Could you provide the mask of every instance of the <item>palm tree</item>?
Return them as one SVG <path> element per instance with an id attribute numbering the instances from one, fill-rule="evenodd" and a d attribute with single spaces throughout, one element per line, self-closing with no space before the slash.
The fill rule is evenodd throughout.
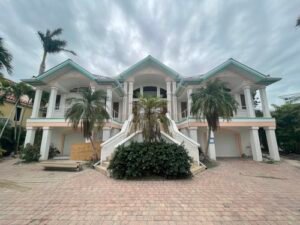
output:
<path id="1" fill-rule="evenodd" d="M 296 23 L 296 26 L 300 26 L 300 16 L 299 16 Z"/>
<path id="2" fill-rule="evenodd" d="M 13 66 L 12 68 L 11 62 L 13 57 L 12 56 L 4 46 L 3 43 L 3 38 L 0 37 L 0 70 L 4 68 L 5 67 L 8 73 L 11 74 L 12 72 Z"/>
<path id="3" fill-rule="evenodd" d="M 44 50 L 41 64 L 40 65 L 39 74 L 42 74 L 45 70 L 46 67 L 45 64 L 46 59 L 48 52 L 49 54 L 63 52 L 61 51 L 72 53 L 70 54 L 76 55 L 76 53 L 74 51 L 65 49 L 65 48 L 67 45 L 67 41 L 58 39 L 55 39 L 55 37 L 60 35 L 61 33 L 62 35 L 62 28 L 58 28 L 53 31 L 47 30 L 45 34 L 40 31 L 38 31 L 38 34 L 40 38 L 43 45 L 43 50 Z"/>
<path id="4" fill-rule="evenodd" d="M 233 115 L 233 112 L 237 111 L 238 104 L 235 100 L 231 95 L 226 87 L 225 83 L 218 80 L 213 81 L 207 81 L 206 87 L 202 87 L 195 92 L 191 94 L 192 102 L 191 113 L 195 116 L 199 118 L 205 118 L 207 122 L 209 130 L 208 131 L 208 138 L 206 148 L 204 153 L 207 157 L 208 150 L 211 131 L 216 131 L 219 126 L 219 118 L 222 117 L 223 119 L 230 120 Z"/>
<path id="5" fill-rule="evenodd" d="M 161 137 L 160 127 L 161 125 L 164 131 L 168 132 L 168 128 L 169 122 L 168 118 L 166 116 L 166 101 L 162 99 L 155 97 L 141 97 L 133 109 L 133 122 L 135 130 L 141 130 L 143 137 L 146 142 L 151 142 L 160 141 Z"/>
<path id="6" fill-rule="evenodd" d="M 92 135 L 93 137 L 93 132 L 95 128 L 101 129 L 103 124 L 103 120 L 109 119 L 109 115 L 105 107 L 106 98 L 106 94 L 101 90 L 94 91 L 90 88 L 85 89 L 79 92 L 81 98 L 68 98 L 66 102 L 73 105 L 66 111 L 65 115 L 65 119 L 69 121 L 74 129 L 78 129 L 80 126 L 82 134 L 85 139 L 89 139 L 92 145 L 94 152 L 93 160 L 96 161 L 98 157 L 97 151 L 94 145 Z"/>

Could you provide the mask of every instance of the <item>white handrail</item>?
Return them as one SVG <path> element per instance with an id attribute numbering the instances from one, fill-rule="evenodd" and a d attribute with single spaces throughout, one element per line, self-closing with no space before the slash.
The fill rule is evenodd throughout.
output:
<path id="1" fill-rule="evenodd" d="M 105 161 L 115 150 L 116 146 L 123 140 L 127 137 L 130 131 L 131 126 L 131 122 L 133 118 L 133 115 L 130 115 L 128 119 L 128 120 L 125 121 L 121 129 L 121 131 L 101 144 L 101 162 Z"/>
<path id="2" fill-rule="evenodd" d="M 172 120 L 168 113 L 166 115 L 169 120 L 170 124 L 169 127 L 169 131 L 173 138 L 178 141 L 178 142 L 183 143 L 189 154 L 193 159 L 195 161 L 198 163 L 199 163 L 199 152 L 198 148 L 200 147 L 200 144 L 185 135 L 179 131 L 176 124 L 174 120 Z"/>

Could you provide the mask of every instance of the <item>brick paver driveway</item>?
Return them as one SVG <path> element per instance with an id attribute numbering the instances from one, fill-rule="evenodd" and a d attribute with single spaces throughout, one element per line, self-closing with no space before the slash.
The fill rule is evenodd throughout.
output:
<path id="1" fill-rule="evenodd" d="M 131 181 L 118 181 L 108 178 L 92 169 L 86 169 L 81 172 L 62 172 L 42 171 L 38 164 L 22 165 L 13 165 L 14 160 L 8 160 L 0 163 L 0 224 L 6 225 L 13 224 L 59 224 L 63 225 L 78 224 L 205 224 L 300 224 L 300 169 L 284 162 L 275 165 L 243 160 L 222 160 L 219 166 L 196 176 L 190 180 L 166 181 L 161 180 Z"/>

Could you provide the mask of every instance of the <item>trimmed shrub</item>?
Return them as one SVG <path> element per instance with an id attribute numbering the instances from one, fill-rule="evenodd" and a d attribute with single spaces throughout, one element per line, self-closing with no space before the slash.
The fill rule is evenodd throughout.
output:
<path id="1" fill-rule="evenodd" d="M 112 159 L 108 168 L 111 172 L 112 177 L 118 179 L 122 179 L 139 178 L 149 176 L 160 176 L 168 179 L 181 178 L 186 178 L 191 176 L 190 168 L 192 161 L 191 157 L 189 157 L 187 152 L 183 146 L 164 142 L 144 143 L 140 143 L 134 142 L 127 146 L 119 146 Z"/>
<path id="2" fill-rule="evenodd" d="M 27 145 L 21 149 L 20 154 L 20 158 L 24 160 L 26 162 L 35 162 L 39 161 L 40 156 L 40 148 L 38 146 L 29 144 L 25 144 Z"/>

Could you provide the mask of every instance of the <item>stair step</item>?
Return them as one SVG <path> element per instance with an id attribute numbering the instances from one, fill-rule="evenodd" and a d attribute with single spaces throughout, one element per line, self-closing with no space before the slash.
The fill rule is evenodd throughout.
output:
<path id="1" fill-rule="evenodd" d="M 107 171 L 107 167 L 100 165 L 96 166 L 95 165 L 95 170 L 96 170 L 104 175 L 108 177 L 110 177 L 110 174 L 108 170 Z"/>
<path id="2" fill-rule="evenodd" d="M 190 171 L 191 169 L 192 174 L 195 175 L 196 175 L 206 170 L 207 168 L 204 164 L 200 163 L 199 165 L 195 164 L 192 165 Z"/>

